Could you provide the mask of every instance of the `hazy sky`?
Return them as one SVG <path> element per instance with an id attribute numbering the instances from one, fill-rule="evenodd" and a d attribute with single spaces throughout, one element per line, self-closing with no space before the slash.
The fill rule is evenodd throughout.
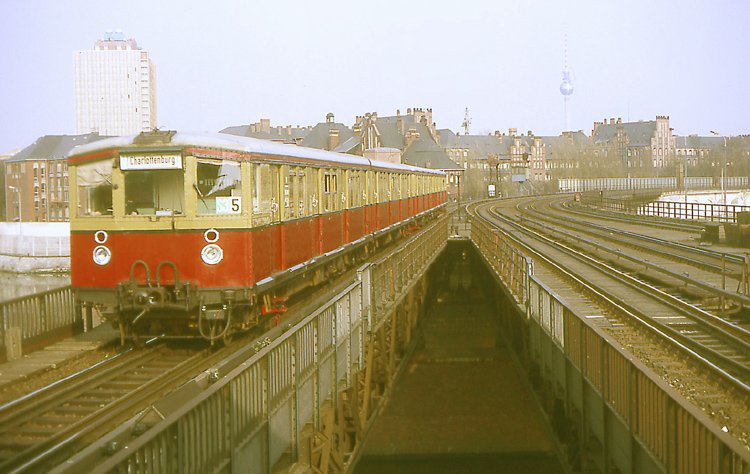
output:
<path id="1" fill-rule="evenodd" d="M 545 135 L 558 134 L 564 127 L 563 99 L 559 91 L 566 33 L 575 89 L 571 102 L 571 127 L 590 134 L 593 121 L 612 116 L 634 121 L 668 114 L 677 134 L 750 133 L 750 1 L 744 0 L 491 1 L 487 0 L 268 1 L 236 0 L 166 1 L 0 0 L 0 153 L 23 147 L 44 134 L 75 134 L 72 79 L 73 51 L 90 49 L 106 29 L 121 29 L 151 55 L 156 68 L 158 126 L 163 129 L 215 132 L 223 128 L 270 118 L 273 125 L 314 125 L 332 111 L 339 122 L 351 125 L 355 116 L 374 111 L 386 116 L 409 107 L 431 107 L 438 127 L 459 130 L 466 106 L 472 118 L 472 133 L 487 133 L 512 127 Z"/>

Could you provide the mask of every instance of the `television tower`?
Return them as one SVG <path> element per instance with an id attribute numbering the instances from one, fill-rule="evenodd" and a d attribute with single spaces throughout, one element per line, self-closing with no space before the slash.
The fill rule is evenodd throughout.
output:
<path id="1" fill-rule="evenodd" d="M 570 131 L 570 120 L 569 101 L 570 97 L 573 93 L 574 89 L 572 82 L 571 75 L 568 65 L 567 40 L 567 34 L 565 38 L 564 55 L 564 67 L 562 73 L 563 79 L 559 89 L 564 98 L 565 127 L 564 131 Z"/>
<path id="2" fill-rule="evenodd" d="M 469 115 L 469 110 L 467 106 L 465 109 L 465 116 L 461 126 L 464 130 L 464 135 L 469 135 L 469 131 L 471 123 L 471 119 Z"/>

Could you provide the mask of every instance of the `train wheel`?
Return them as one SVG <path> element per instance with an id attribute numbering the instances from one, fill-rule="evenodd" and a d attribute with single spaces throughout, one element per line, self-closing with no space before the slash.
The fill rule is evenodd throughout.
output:
<path id="1" fill-rule="evenodd" d="M 131 340 L 135 348 L 140 349 L 144 347 L 145 347 L 145 341 L 131 325 L 130 330 Z"/>

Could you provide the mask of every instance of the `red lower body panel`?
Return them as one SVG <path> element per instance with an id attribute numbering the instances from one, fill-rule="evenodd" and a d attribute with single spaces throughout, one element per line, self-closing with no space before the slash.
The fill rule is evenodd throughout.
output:
<path id="1" fill-rule="evenodd" d="M 318 255 L 329 252 L 378 230 L 417 214 L 426 208 L 429 200 L 431 208 L 445 201 L 446 193 L 437 193 L 429 197 L 405 199 L 391 204 L 385 203 L 346 211 L 247 230 L 219 230 L 219 238 L 215 243 L 223 250 L 223 258 L 218 264 L 208 265 L 201 260 L 201 251 L 208 244 L 204 237 L 204 229 L 176 232 L 124 232 L 108 229 L 109 235 L 104 245 L 112 252 L 111 262 L 103 266 L 95 264 L 92 257 L 94 250 L 99 244 L 95 242 L 93 232 L 76 232 L 71 234 L 71 281 L 75 288 L 115 288 L 118 284 L 129 280 L 132 274 L 138 284 L 145 284 L 148 277 L 154 285 L 158 279 L 163 284 L 171 284 L 175 278 L 171 265 L 161 265 L 160 275 L 155 274 L 161 262 L 171 262 L 177 267 L 177 275 L 182 282 L 189 281 L 203 288 L 248 287 L 269 276 L 309 260 Z"/>

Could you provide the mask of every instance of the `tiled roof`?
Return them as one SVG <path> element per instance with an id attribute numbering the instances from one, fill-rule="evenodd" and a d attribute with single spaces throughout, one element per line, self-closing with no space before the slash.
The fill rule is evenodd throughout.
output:
<path id="1" fill-rule="evenodd" d="M 354 136 L 354 132 L 348 127 L 342 123 L 326 122 L 322 122 L 313 127 L 309 132 L 302 140 L 299 145 L 319 149 L 327 149 L 328 145 L 329 133 L 330 129 L 338 129 L 339 133 L 339 145 L 347 141 Z"/>
<path id="2" fill-rule="evenodd" d="M 50 160 L 65 159 L 69 151 L 76 146 L 107 138 L 109 136 L 101 136 L 97 133 L 90 133 L 81 135 L 46 135 L 39 138 L 33 143 L 20 151 L 11 157 L 7 162 L 16 162 L 28 160 Z"/>
<path id="3" fill-rule="evenodd" d="M 651 146 L 651 139 L 654 135 L 656 130 L 656 121 L 640 121 L 638 122 L 629 122 L 617 124 L 602 124 L 597 127 L 592 137 L 595 144 L 602 145 L 615 141 L 618 129 L 623 129 L 628 141 L 628 146 Z"/>
<path id="4" fill-rule="evenodd" d="M 218 132 L 239 136 L 278 141 L 297 141 L 304 138 L 310 132 L 310 128 L 306 127 L 286 127 L 280 126 L 270 127 L 269 132 L 259 131 L 253 132 L 250 125 L 241 125 L 237 126 L 230 126 Z"/>
<path id="5" fill-rule="evenodd" d="M 402 157 L 402 162 L 414 166 L 440 170 L 461 170 L 463 169 L 450 159 L 445 151 L 431 139 L 425 139 L 421 138 L 407 147 Z"/>

